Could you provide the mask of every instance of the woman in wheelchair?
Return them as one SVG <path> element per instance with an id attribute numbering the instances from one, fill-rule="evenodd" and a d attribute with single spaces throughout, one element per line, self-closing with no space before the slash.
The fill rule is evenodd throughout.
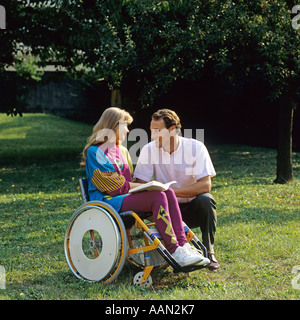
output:
<path id="1" fill-rule="evenodd" d="M 170 189 L 164 192 L 160 191 L 148 191 L 137 193 L 127 194 L 130 189 L 136 187 L 141 184 L 132 181 L 132 173 L 133 169 L 130 156 L 127 149 L 120 144 L 125 139 L 128 132 L 128 126 L 133 120 L 130 114 L 124 110 L 112 107 L 105 110 L 99 120 L 94 127 L 92 134 L 89 138 L 83 152 L 81 165 L 86 167 L 86 171 L 88 182 L 89 200 L 98 200 L 106 202 L 112 206 L 118 212 L 122 212 L 132 210 L 140 213 L 147 212 L 152 212 L 156 226 L 163 239 L 167 249 L 182 267 L 192 265 L 206 265 L 210 261 L 206 258 L 187 242 L 183 226 L 180 209 L 174 191 Z"/>

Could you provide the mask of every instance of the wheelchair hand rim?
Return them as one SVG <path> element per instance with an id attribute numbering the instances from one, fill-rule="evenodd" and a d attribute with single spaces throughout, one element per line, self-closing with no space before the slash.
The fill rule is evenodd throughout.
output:
<path id="1" fill-rule="evenodd" d="M 67 230 L 65 238 L 65 254 L 68 265 L 75 276 L 81 279 L 93 282 L 94 281 L 103 281 L 104 283 L 108 283 L 115 279 L 122 269 L 124 265 L 127 251 L 127 240 L 124 236 L 124 230 L 125 228 L 121 219 L 116 212 L 101 202 L 87 203 L 83 205 L 75 212 L 70 220 L 69 228 Z M 78 245 L 74 255 L 74 248 L 70 247 L 70 240 L 72 242 L 71 233 L 75 226 L 77 229 L 78 236 L 81 242 L 84 233 L 90 230 L 94 230 L 101 233 L 104 229 L 85 223 L 84 227 L 78 226 L 78 222 L 82 223 L 79 218 L 85 214 L 85 218 L 92 218 L 88 216 L 90 215 L 94 217 L 98 214 L 102 215 L 102 219 L 98 218 L 97 217 L 98 223 L 102 220 L 106 221 L 108 227 L 106 231 L 109 233 L 114 234 L 114 245 L 111 249 L 112 260 L 105 268 L 105 272 L 99 272 L 99 276 L 95 276 L 95 271 L 86 274 L 78 264 L 73 258 L 78 259 L 78 254 L 82 264 L 90 265 L 92 269 L 94 269 L 101 265 L 99 259 L 105 257 L 105 251 L 102 253 L 102 257 L 95 258 L 93 262 L 83 255 Z M 111 240 L 105 239 L 106 243 Z"/>

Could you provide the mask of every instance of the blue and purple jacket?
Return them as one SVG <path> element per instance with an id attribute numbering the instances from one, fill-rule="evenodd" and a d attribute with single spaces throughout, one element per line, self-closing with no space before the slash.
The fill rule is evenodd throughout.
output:
<path id="1" fill-rule="evenodd" d="M 120 211 L 122 203 L 130 188 L 129 184 L 132 180 L 132 163 L 127 149 L 121 145 L 104 143 L 105 144 L 92 146 L 87 150 L 86 165 L 86 171 L 88 182 L 89 182 L 88 187 L 89 196 L 90 200 L 100 200 L 109 203 L 116 211 Z"/>

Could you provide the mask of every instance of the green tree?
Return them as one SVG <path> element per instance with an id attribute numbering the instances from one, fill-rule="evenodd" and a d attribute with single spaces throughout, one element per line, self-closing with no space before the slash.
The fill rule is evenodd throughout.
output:
<path id="1" fill-rule="evenodd" d="M 293 119 L 294 111 L 296 107 L 296 100 L 300 85 L 300 41 L 299 32 L 291 27 L 291 10 L 296 1 L 276 1 L 262 6 L 262 11 L 263 21 L 258 21 L 256 26 L 252 25 L 253 30 L 255 35 L 257 35 L 258 50 L 262 57 L 263 61 L 261 65 L 269 80 L 270 84 L 273 89 L 272 98 L 280 100 L 278 129 L 279 131 L 278 152 L 277 167 L 277 177 L 275 182 L 280 183 L 285 183 L 293 179 L 292 152 L 292 141 Z"/>
<path id="2" fill-rule="evenodd" d="M 119 87 L 130 76 L 136 79 L 136 83 L 141 87 L 141 104 L 146 106 L 152 103 L 156 97 L 167 91 L 177 79 L 198 79 L 208 65 L 213 69 L 216 75 L 224 74 L 237 89 L 241 78 L 263 75 L 271 87 L 270 99 L 280 101 L 278 130 L 279 134 L 276 183 L 285 183 L 293 179 L 292 156 L 292 126 L 295 101 L 299 87 L 299 62 L 300 44 L 299 32 L 291 27 L 291 11 L 295 1 L 266 0 L 250 1 L 213 0 L 200 2 L 192 0 L 170 1 L 128 0 L 123 2 L 105 1 L 83 1 L 90 10 L 89 23 L 83 23 L 80 29 L 93 33 L 97 38 L 88 38 L 90 42 L 83 50 L 87 55 L 87 63 L 99 76 L 103 75 L 113 87 Z M 95 44 L 93 53 L 88 52 L 91 43 Z M 97 63 L 91 61 L 91 56 Z"/>
<path id="3" fill-rule="evenodd" d="M 38 66 L 44 66 L 55 56 L 52 49 L 59 50 L 60 46 L 59 42 L 56 43 L 55 36 L 59 30 L 60 23 L 59 0 L 53 0 L 49 1 L 50 6 L 44 4 L 48 1 L 11 0 L 2 0 L 1 5 L 5 8 L 6 16 L 6 29 L 0 31 L 0 78 L 2 81 L 2 94 L 0 102 L 0 110 L 12 115 L 22 114 L 25 107 L 25 94 L 29 87 L 40 81 L 43 73 L 37 71 Z M 17 72 L 7 72 L 5 68 L 9 66 L 14 66 Z"/>
<path id="4" fill-rule="evenodd" d="M 271 90 L 270 99 L 279 101 L 278 147 L 276 183 L 285 183 L 293 179 L 292 152 L 292 141 L 293 115 L 296 106 L 295 102 L 300 86 L 300 41 L 299 32 L 291 26 L 291 11 L 296 1 L 270 1 L 263 0 L 254 2 L 246 1 L 224 1 L 220 14 L 221 18 L 218 23 L 220 35 L 224 40 L 215 42 L 219 47 L 218 51 L 225 53 L 220 62 L 221 72 L 230 72 L 233 83 L 244 75 L 249 76 L 261 73 L 269 83 Z"/>
<path id="5" fill-rule="evenodd" d="M 280 111 L 277 174 L 276 182 L 284 183 L 293 179 L 292 162 L 292 122 L 296 96 L 299 88 L 299 32 L 291 27 L 291 10 L 295 1 L 263 0 L 252 1 L 214 0 L 174 0 L 170 1 L 148 0 L 51 0 L 49 5 L 29 6 L 25 0 L 3 1 L 7 12 L 12 12 L 7 18 L 7 30 L 0 34 L 0 41 L 8 40 L 4 47 L 0 49 L 0 67 L 13 61 L 17 43 L 23 43 L 25 48 L 30 47 L 32 55 L 40 57 L 39 65 L 44 65 L 51 61 L 66 68 L 73 77 L 92 83 L 103 78 L 112 90 L 120 90 L 126 81 L 134 81 L 140 90 L 140 101 L 142 106 L 151 105 L 156 98 L 168 91 L 177 80 L 184 79 L 195 80 L 200 79 L 208 68 L 214 72 L 216 76 L 221 75 L 231 81 L 233 90 L 237 90 L 241 79 L 247 77 L 264 76 L 271 86 L 270 99 L 280 101 Z M 29 1 L 36 4 L 46 1 Z"/>

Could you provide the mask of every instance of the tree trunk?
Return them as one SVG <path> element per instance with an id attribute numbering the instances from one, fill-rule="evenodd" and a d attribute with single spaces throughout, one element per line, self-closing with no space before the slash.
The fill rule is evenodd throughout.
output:
<path id="1" fill-rule="evenodd" d="M 118 89 L 113 89 L 111 93 L 111 106 L 114 107 L 121 107 L 121 91 Z"/>
<path id="2" fill-rule="evenodd" d="M 279 124 L 277 158 L 277 176 L 274 183 L 284 184 L 292 180 L 293 180 L 292 151 L 292 137 L 293 121 L 294 105 L 294 101 L 296 93 L 296 90 L 289 90 L 281 99 L 279 107 Z"/>

